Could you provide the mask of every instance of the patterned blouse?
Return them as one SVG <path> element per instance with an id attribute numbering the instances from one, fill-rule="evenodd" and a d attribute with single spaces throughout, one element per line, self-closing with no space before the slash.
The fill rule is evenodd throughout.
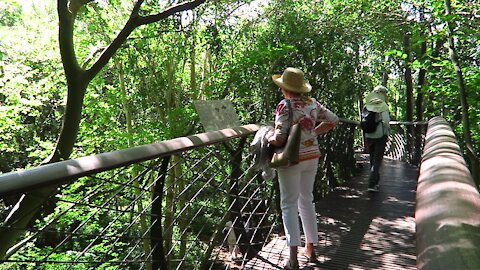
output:
<path id="1" fill-rule="evenodd" d="M 299 160 L 302 161 L 321 157 L 318 145 L 317 137 L 314 132 L 314 128 L 321 122 L 334 123 L 338 123 L 338 116 L 319 103 L 316 99 L 299 97 L 290 99 L 290 102 L 293 109 L 293 124 L 300 123 L 301 129 L 302 129 L 299 156 Z M 290 127 L 289 118 L 289 108 L 285 99 L 283 99 L 277 106 L 275 112 L 275 136 L 283 136 L 287 135 Z"/>

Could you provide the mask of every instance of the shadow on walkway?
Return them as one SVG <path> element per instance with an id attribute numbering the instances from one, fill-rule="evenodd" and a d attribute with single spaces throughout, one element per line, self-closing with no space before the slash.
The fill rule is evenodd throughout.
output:
<path id="1" fill-rule="evenodd" d="M 318 256 L 319 264 L 308 264 L 305 257 L 299 256 L 300 269 L 416 269 L 415 230 L 414 216 L 416 183 L 418 176 L 418 168 L 399 161 L 385 159 L 381 174 L 380 191 L 374 193 L 366 191 L 368 179 L 368 162 L 363 164 L 362 173 L 349 181 L 346 187 L 338 188 L 327 197 L 317 203 L 317 212 L 319 223 L 319 243 L 316 249 Z M 260 252 L 256 258 L 250 261 L 244 269 L 264 270 L 269 269 L 283 269 L 281 264 L 288 256 L 288 249 L 284 238 L 280 237 L 271 242 Z"/>

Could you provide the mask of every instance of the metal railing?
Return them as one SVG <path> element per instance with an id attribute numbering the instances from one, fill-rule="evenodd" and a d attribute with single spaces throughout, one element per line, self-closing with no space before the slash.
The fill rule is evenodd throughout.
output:
<path id="1" fill-rule="evenodd" d="M 420 162 L 427 125 L 427 121 L 416 122 L 412 122 L 390 121 L 391 132 L 386 147 L 385 156 L 392 159 L 404 161 L 417 166 Z"/>
<path id="2" fill-rule="evenodd" d="M 37 221 L 26 227 L 16 227 L 14 222 L 0 225 L 1 233 L 21 231 L 21 237 L 16 244 L 9 249 L 0 268 L 17 269 L 32 269 L 54 267 L 65 269 L 74 269 L 119 267 L 129 269 L 205 269 L 214 265 L 229 268 L 228 263 L 234 263 L 228 250 L 228 234 L 223 234 L 227 221 L 231 221 L 236 238 L 235 248 L 239 249 L 237 264 L 252 258 L 278 229 L 279 221 L 275 200 L 276 196 L 275 181 L 265 182 L 252 168 L 252 157 L 248 152 L 248 141 L 259 125 L 248 125 L 242 127 L 201 134 L 87 157 L 55 163 L 19 172 L 8 173 L 0 176 L 1 201 L 7 208 L 10 196 L 53 185 L 60 185 L 40 209 L 30 209 L 38 212 Z M 331 154 L 338 145 L 345 145 L 344 139 L 336 141 L 332 138 L 345 138 L 346 134 L 351 134 L 349 144 L 353 146 L 353 133 L 347 131 L 355 127 L 351 125 L 343 124 L 321 140 L 325 155 L 325 168 L 342 167 Z M 338 175 L 332 174 L 328 176 L 332 184 Z"/>
<path id="3" fill-rule="evenodd" d="M 194 135 L 107 153 L 60 162 L 26 170 L 0 175 L 0 204 L 8 214 L 15 206 L 9 202 L 23 194 L 35 197 L 34 191 L 40 188 L 57 187 L 43 205 L 29 211 L 35 212 L 35 220 L 26 226 L 19 226 L 13 221 L 0 223 L 0 240 L 5 233 L 21 232 L 14 246 L 10 246 L 0 265 L 0 269 L 190 269 L 229 269 L 241 267 L 274 237 L 282 232 L 276 181 L 265 181 L 253 167 L 253 157 L 248 151 L 248 145 L 259 125 L 247 125 L 241 127 Z M 359 136 L 356 121 L 343 120 L 334 130 L 319 138 L 322 155 L 315 190 L 315 197 L 318 201 L 333 188 L 342 184 L 353 176 L 356 170 L 355 149 Z M 399 140 L 389 148 L 407 149 L 404 143 L 409 140 Z M 396 153 L 409 153 L 403 150 L 391 150 Z M 395 158 L 405 158 L 401 155 Z"/>
<path id="4" fill-rule="evenodd" d="M 451 270 L 470 269 L 480 269 L 480 195 L 468 169 L 457 141 L 455 135 L 449 125 L 443 118 L 436 117 L 429 120 L 416 194 L 416 209 L 415 213 L 417 241 L 417 268 L 421 270 L 447 269 Z"/>

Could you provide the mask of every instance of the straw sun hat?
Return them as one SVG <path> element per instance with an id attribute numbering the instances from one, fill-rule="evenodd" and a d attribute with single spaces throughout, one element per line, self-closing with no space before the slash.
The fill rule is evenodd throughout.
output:
<path id="1" fill-rule="evenodd" d="M 304 77 L 304 73 L 299 69 L 291 67 L 285 69 L 282 75 L 277 74 L 272 76 L 273 82 L 281 88 L 292 92 L 299 93 L 306 93 L 311 91 L 311 85 L 306 81 Z"/>

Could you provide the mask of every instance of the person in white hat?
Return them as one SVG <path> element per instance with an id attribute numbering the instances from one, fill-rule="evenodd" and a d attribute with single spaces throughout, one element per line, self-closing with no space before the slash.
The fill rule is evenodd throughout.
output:
<path id="1" fill-rule="evenodd" d="M 278 103 L 275 112 L 275 121 L 274 134 L 268 140 L 271 145 L 281 146 L 285 143 L 289 132 L 290 124 L 300 123 L 301 129 L 301 138 L 299 154 L 299 163 L 289 167 L 277 169 L 280 189 L 280 195 L 282 215 L 287 244 L 290 248 L 289 259 L 285 262 L 284 269 L 298 269 L 298 260 L 297 255 L 300 244 L 299 213 L 301 218 L 306 240 L 306 244 L 303 254 L 307 257 L 309 262 L 317 262 L 314 246 L 318 241 L 318 233 L 316 215 L 313 199 L 313 191 L 315 176 L 317 171 L 320 154 L 318 145 L 317 136 L 330 130 L 335 127 L 339 120 L 335 114 L 319 103 L 316 99 L 306 96 L 313 87 L 304 79 L 304 74 L 300 69 L 289 67 L 280 75 L 273 75 L 272 80 L 282 91 L 284 99 Z M 286 104 L 289 99 L 293 113 L 293 123 L 289 122 L 289 113 L 290 107 Z"/>
<path id="2" fill-rule="evenodd" d="M 381 85 L 375 87 L 372 92 L 369 93 L 366 98 L 365 106 L 368 111 L 377 112 L 375 122 L 379 122 L 374 132 L 369 133 L 365 133 L 365 136 L 369 154 L 370 166 L 370 171 L 368 191 L 373 192 L 379 192 L 380 168 L 382 164 L 384 153 L 390 130 L 390 117 L 387 102 L 387 88 Z"/>

